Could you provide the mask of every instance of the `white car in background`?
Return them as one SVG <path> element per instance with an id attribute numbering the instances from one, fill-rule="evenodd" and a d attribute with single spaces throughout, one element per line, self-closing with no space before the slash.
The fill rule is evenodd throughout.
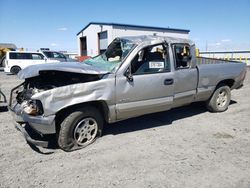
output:
<path id="1" fill-rule="evenodd" d="M 60 62 L 61 61 L 53 58 L 47 58 L 42 52 L 38 52 L 20 51 L 10 51 L 6 53 L 5 65 L 4 72 L 7 73 L 17 74 L 20 70 L 25 68 L 31 65 L 39 64 L 56 62 Z"/>

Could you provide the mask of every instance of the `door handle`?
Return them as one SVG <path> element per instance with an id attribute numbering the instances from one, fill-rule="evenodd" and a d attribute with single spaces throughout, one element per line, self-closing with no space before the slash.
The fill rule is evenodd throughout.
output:
<path id="1" fill-rule="evenodd" d="M 165 79 L 164 81 L 164 85 L 172 85 L 174 82 L 174 80 L 172 79 Z"/>

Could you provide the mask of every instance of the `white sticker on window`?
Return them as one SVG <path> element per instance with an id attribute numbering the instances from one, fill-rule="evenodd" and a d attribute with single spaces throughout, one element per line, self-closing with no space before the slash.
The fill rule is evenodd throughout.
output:
<path id="1" fill-rule="evenodd" d="M 158 68 L 156 69 L 163 68 L 164 68 L 164 62 L 159 62 L 153 61 L 155 62 L 149 62 L 149 68 L 152 69 L 150 68 L 155 69 Z"/>

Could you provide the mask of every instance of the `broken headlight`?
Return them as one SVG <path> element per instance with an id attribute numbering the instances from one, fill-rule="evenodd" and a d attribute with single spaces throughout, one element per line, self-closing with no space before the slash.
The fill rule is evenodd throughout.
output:
<path id="1" fill-rule="evenodd" d="M 25 100 L 27 101 L 23 101 L 21 104 L 21 106 L 23 110 L 23 112 L 29 115 L 35 116 L 38 115 L 42 115 L 43 113 L 43 109 L 41 101 L 37 100 Z"/>

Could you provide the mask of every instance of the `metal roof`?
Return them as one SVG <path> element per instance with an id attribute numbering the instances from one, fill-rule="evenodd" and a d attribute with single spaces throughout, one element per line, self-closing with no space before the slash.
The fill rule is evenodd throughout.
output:
<path id="1" fill-rule="evenodd" d="M 0 48 L 6 48 L 13 49 L 17 49 L 16 45 L 11 43 L 0 43 Z"/>
<path id="2" fill-rule="evenodd" d="M 133 43 L 138 44 L 136 45 L 143 43 L 150 43 L 154 41 L 157 42 L 162 42 L 166 41 L 168 43 L 187 43 L 192 45 L 193 43 L 194 45 L 193 41 L 192 41 L 188 39 L 174 37 L 158 36 L 146 35 L 142 35 L 140 36 L 133 36 L 123 37 L 119 37 L 117 38 L 128 40 L 132 42 Z"/>
<path id="3" fill-rule="evenodd" d="M 165 30 L 168 31 L 178 32 L 189 33 L 190 31 L 191 30 L 181 29 L 172 28 L 166 27 L 168 28 L 162 27 L 147 26 L 137 25 L 128 24 L 114 23 L 98 22 L 90 22 L 89 24 L 85 26 L 82 30 L 77 33 L 77 35 L 78 35 L 88 27 L 91 25 L 106 25 L 115 26 L 135 28 L 146 29 Z"/>

